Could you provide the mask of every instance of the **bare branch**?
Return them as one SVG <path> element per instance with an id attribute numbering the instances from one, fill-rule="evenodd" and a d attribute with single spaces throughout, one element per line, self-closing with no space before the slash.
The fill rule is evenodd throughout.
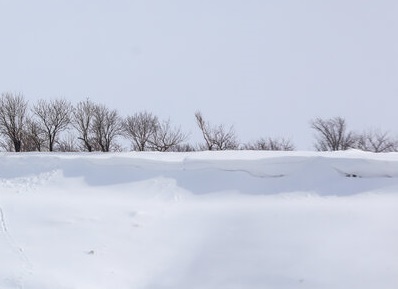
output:
<path id="1" fill-rule="evenodd" d="M 319 151 L 329 151 L 346 150 L 355 146 L 357 139 L 356 135 L 352 132 L 347 132 L 346 123 L 344 118 L 338 117 L 333 118 L 324 120 L 320 118 L 311 121 L 311 127 L 317 132 L 316 139 L 315 148 Z"/>
<path id="2" fill-rule="evenodd" d="M 293 151 L 295 148 L 291 141 L 289 139 L 279 138 L 272 138 L 268 137 L 270 138 L 261 138 L 254 142 L 250 143 L 247 144 L 243 146 L 243 149 L 250 150 L 259 150 L 280 151 Z"/>
<path id="3" fill-rule="evenodd" d="M 56 151 L 63 152 L 76 152 L 80 151 L 79 148 L 79 147 L 76 142 L 76 138 L 77 139 L 75 135 L 71 133 L 67 133 L 63 138 L 57 141 L 55 148 Z"/>
<path id="4" fill-rule="evenodd" d="M 89 152 L 93 151 L 94 141 L 93 126 L 95 110 L 95 104 L 88 99 L 85 101 L 79 102 L 76 107 L 73 113 L 73 117 L 72 124 L 77 129 L 78 134 L 77 138 L 82 142 L 83 148 Z"/>
<path id="5" fill-rule="evenodd" d="M 42 131 L 45 132 L 47 143 L 48 141 L 48 150 L 53 152 L 54 148 L 54 144 L 56 143 L 59 133 L 66 129 L 71 121 L 72 104 L 64 99 L 57 99 L 51 101 L 39 100 L 37 104 L 33 108 L 33 112 L 36 116 L 39 121 L 37 123 Z"/>
<path id="6" fill-rule="evenodd" d="M 210 150 L 232 150 L 237 149 L 239 145 L 237 139 L 235 131 L 233 126 L 231 126 L 227 130 L 223 125 L 213 126 L 213 127 L 203 119 L 201 112 L 196 112 L 195 115 L 196 121 L 202 133 L 203 137 L 205 141 L 205 149 Z"/>
<path id="7" fill-rule="evenodd" d="M 379 130 L 367 130 L 361 134 L 358 138 L 357 148 L 362 150 L 367 151 L 378 153 L 383 152 L 394 152 L 398 151 L 398 140 L 393 139 L 389 136 L 388 132 L 383 132 Z"/>
<path id="8" fill-rule="evenodd" d="M 113 146 L 116 146 L 115 141 L 116 137 L 122 134 L 122 123 L 118 113 L 116 110 L 111 110 L 103 105 L 95 105 L 95 109 L 94 109 L 92 129 L 94 135 L 95 145 L 99 147 L 102 152 L 109 152 Z"/>
<path id="9" fill-rule="evenodd" d="M 22 141 L 25 122 L 27 107 L 27 102 L 24 98 L 22 94 L 3 93 L 0 99 L 0 132 L 7 137 L 8 141 L 12 143 L 12 147 L 15 152 L 20 152 L 22 149 Z"/>
<path id="10" fill-rule="evenodd" d="M 150 141 L 153 137 L 156 132 L 158 128 L 159 123 L 158 118 L 151 113 L 145 112 L 141 112 L 127 117 L 123 123 L 124 130 L 126 137 L 130 139 L 132 143 L 134 150 L 141 151 L 150 150 Z"/>
<path id="11" fill-rule="evenodd" d="M 172 127 L 169 119 L 157 125 L 155 132 L 149 140 L 150 147 L 152 150 L 165 152 L 166 151 L 171 151 L 175 147 L 179 145 L 187 139 L 187 135 L 182 132 L 180 128 L 176 127 Z"/>

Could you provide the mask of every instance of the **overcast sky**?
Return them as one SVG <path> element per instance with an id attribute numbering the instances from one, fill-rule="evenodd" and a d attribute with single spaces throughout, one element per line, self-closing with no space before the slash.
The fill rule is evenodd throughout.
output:
<path id="1" fill-rule="evenodd" d="M 299 149 L 312 149 L 313 133 L 309 127 L 309 121 L 316 117 L 342 116 L 346 118 L 350 128 L 360 130 L 371 127 L 390 131 L 394 136 L 398 134 L 398 0 L 273 1 L 261 0 L 112 0 L 0 0 L 0 92 L 22 92 L 32 103 L 38 99 L 64 97 L 75 103 L 88 97 L 93 100 L 117 109 L 124 115 L 146 110 L 181 125 L 184 130 L 191 131 L 193 141 L 199 137 L 194 118 L 195 111 L 200 110 L 211 123 L 222 123 L 234 125 L 241 141 L 249 141 L 259 137 L 278 136 L 291 138 Z"/>

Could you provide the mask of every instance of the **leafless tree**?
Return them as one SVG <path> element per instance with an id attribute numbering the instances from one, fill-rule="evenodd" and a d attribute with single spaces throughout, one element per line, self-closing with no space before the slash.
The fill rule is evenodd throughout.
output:
<path id="1" fill-rule="evenodd" d="M 198 110 L 195 114 L 196 121 L 202 133 L 202 135 L 205 141 L 205 145 L 204 148 L 208 150 L 233 150 L 238 148 L 239 144 L 233 126 L 230 126 L 227 130 L 223 124 L 216 126 L 212 126 L 207 122 L 203 118 L 202 114 Z"/>
<path id="2" fill-rule="evenodd" d="M 98 146 L 99 149 L 103 152 L 109 152 L 115 144 L 115 141 L 118 136 L 122 134 L 122 122 L 117 110 L 112 110 L 103 105 L 95 105 L 93 117 L 93 123 L 92 128 L 94 136 L 94 146 Z"/>
<path id="3" fill-rule="evenodd" d="M 52 101 L 40 100 L 34 106 L 32 111 L 37 118 L 40 129 L 45 133 L 47 143 L 49 152 L 54 150 L 54 144 L 56 143 L 59 133 L 65 130 L 71 122 L 71 118 L 72 106 L 68 100 L 62 99 L 50 100 Z"/>
<path id="4" fill-rule="evenodd" d="M 3 93 L 0 99 L 0 131 L 9 141 L 13 145 L 12 148 L 15 152 L 20 152 L 22 149 L 22 141 L 26 116 L 28 103 L 24 98 L 22 94 Z"/>
<path id="5" fill-rule="evenodd" d="M 7 139 L 0 139 L 0 145 L 1 151 L 3 151 L 10 152 L 14 150 L 14 146 L 12 142 L 11 143 L 10 139 L 6 138 Z"/>
<path id="6" fill-rule="evenodd" d="M 46 140 L 45 132 L 43 131 L 37 121 L 30 117 L 26 118 L 26 123 L 24 128 L 23 141 L 22 140 L 23 146 L 23 151 L 42 151 L 44 146 L 45 146 Z"/>
<path id="7" fill-rule="evenodd" d="M 383 132 L 379 130 L 368 130 L 358 136 L 357 146 L 356 147 L 361 150 L 373 152 L 377 153 L 382 152 L 394 152 L 398 151 L 398 140 L 393 139 L 389 136 L 388 132 Z"/>
<path id="8" fill-rule="evenodd" d="M 78 138 L 83 144 L 83 149 L 89 152 L 93 151 L 94 141 L 93 127 L 96 104 L 90 101 L 91 100 L 87 100 L 78 103 L 73 113 L 73 117 L 72 124 L 76 129 L 78 133 Z"/>
<path id="9" fill-rule="evenodd" d="M 171 151 L 187 139 L 187 135 L 183 133 L 179 127 L 172 127 L 169 120 L 163 122 L 156 125 L 156 129 L 153 135 L 148 139 L 150 149 L 152 150 L 164 152 L 167 151 Z"/>
<path id="10" fill-rule="evenodd" d="M 251 143 L 250 143 L 243 145 L 243 149 L 250 150 L 259 150 L 280 151 L 292 151 L 296 148 L 295 147 L 289 139 L 281 138 L 274 138 L 268 137 L 270 138 L 261 138 Z"/>
<path id="11" fill-rule="evenodd" d="M 179 144 L 170 148 L 170 151 L 177 152 L 191 152 L 196 151 L 196 148 L 190 144 L 188 143 L 182 143 L 184 144 Z"/>
<path id="12" fill-rule="evenodd" d="M 121 144 L 117 142 L 113 142 L 112 145 L 111 149 L 112 149 L 113 152 L 124 152 L 129 150 Z"/>
<path id="13" fill-rule="evenodd" d="M 55 146 L 55 150 L 61 152 L 79 152 L 80 150 L 78 145 L 76 142 L 76 137 L 75 135 L 71 133 L 67 133 L 67 134 L 62 137 L 62 138 L 58 140 Z"/>
<path id="14" fill-rule="evenodd" d="M 131 140 L 134 150 L 140 151 L 144 151 L 150 149 L 150 141 L 153 136 L 157 130 L 159 122 L 157 117 L 151 113 L 145 112 L 140 112 L 126 118 L 123 124 L 125 136 Z"/>
<path id="15" fill-rule="evenodd" d="M 317 118 L 311 122 L 311 128 L 315 129 L 316 135 L 316 139 L 315 148 L 319 151 L 329 151 L 346 150 L 355 146 L 357 139 L 357 137 L 354 132 L 347 131 L 347 127 L 345 119 L 341 117 L 333 117 L 335 118 L 325 119 Z"/>

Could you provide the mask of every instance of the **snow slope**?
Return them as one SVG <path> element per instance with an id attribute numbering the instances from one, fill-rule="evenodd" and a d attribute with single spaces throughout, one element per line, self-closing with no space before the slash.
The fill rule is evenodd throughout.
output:
<path id="1" fill-rule="evenodd" d="M 263 289 L 314 288 L 370 288 L 396 289 L 398 284 L 398 154 L 375 154 L 356 151 L 328 153 L 231 151 L 227 152 L 169 153 L 59 154 L 34 153 L 24 154 L 2 153 L 0 158 L 0 289 L 100 289 L 104 288 L 131 289 L 259 288 Z"/>

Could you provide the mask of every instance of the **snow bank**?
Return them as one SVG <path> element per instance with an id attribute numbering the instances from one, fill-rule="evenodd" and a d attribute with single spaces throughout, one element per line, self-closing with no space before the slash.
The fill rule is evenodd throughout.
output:
<path id="1" fill-rule="evenodd" d="M 398 154 L 375 154 L 353 151 L 332 153 L 231 151 L 226 152 L 171 153 L 58 154 L 42 153 L 16 154 L 2 153 L 0 157 L 0 288 L 48 289 L 133 288 L 157 289 L 164 288 L 284 288 L 378 288 L 393 289 L 398 285 L 398 232 L 396 224 L 398 217 Z"/>

